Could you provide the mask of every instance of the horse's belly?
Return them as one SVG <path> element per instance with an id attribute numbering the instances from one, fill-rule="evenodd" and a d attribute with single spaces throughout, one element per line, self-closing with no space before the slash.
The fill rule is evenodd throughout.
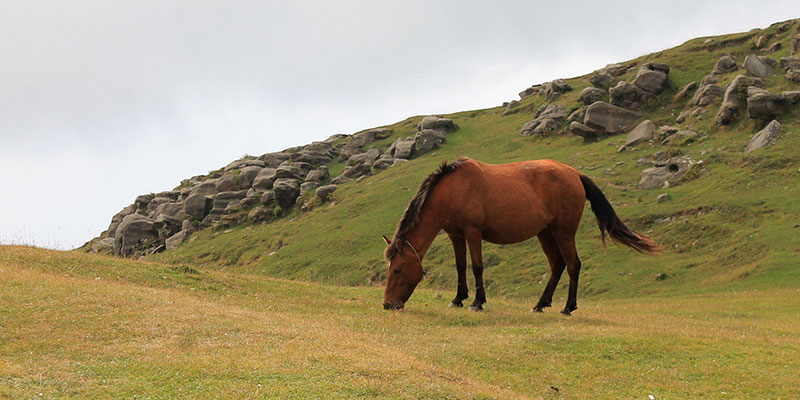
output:
<path id="1" fill-rule="evenodd" d="M 515 221 L 514 223 L 504 224 L 499 224 L 499 226 L 487 226 L 482 233 L 483 240 L 497 244 L 510 244 L 522 242 L 536 235 L 547 227 L 546 223 L 538 221 Z"/>

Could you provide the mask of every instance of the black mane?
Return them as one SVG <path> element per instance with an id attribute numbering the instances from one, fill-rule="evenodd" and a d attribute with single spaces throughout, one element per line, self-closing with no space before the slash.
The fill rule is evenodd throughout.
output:
<path id="1" fill-rule="evenodd" d="M 405 235 L 416 226 L 425 203 L 428 196 L 441 179 L 461 165 L 466 160 L 461 158 L 449 164 L 444 160 L 438 169 L 423 180 L 416 194 L 411 201 L 398 225 L 393 241 L 386 250 L 385 255 L 388 260 L 392 259 L 403 247 L 405 243 Z"/>

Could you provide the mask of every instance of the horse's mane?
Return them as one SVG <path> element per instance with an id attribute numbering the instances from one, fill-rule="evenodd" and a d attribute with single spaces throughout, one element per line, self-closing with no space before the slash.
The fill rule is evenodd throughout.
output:
<path id="1" fill-rule="evenodd" d="M 454 162 L 449 164 L 444 160 L 435 172 L 427 176 L 421 184 L 415 196 L 413 197 L 400 221 L 392 242 L 385 251 L 386 258 L 390 260 L 402 249 L 405 243 L 405 236 L 409 231 L 415 227 L 418 222 L 421 213 L 429 194 L 444 176 L 448 174 L 464 163 L 468 159 L 460 158 Z"/>

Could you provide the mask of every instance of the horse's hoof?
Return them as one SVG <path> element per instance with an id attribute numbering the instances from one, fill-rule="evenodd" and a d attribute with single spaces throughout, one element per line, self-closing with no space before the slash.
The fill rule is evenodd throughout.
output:
<path id="1" fill-rule="evenodd" d="M 471 305 L 470 308 L 471 311 L 481 311 L 483 310 L 483 306 L 481 305 Z"/>
<path id="2" fill-rule="evenodd" d="M 535 307 L 531 309 L 531 312 L 543 313 L 543 309 L 538 307 Z"/>
<path id="3" fill-rule="evenodd" d="M 566 310 L 567 309 L 563 310 L 560 313 L 565 316 L 571 316 L 571 312 Z"/>
<path id="4" fill-rule="evenodd" d="M 459 308 L 463 307 L 463 303 L 459 301 L 460 302 L 457 302 L 451 301 L 448 306 L 449 307 L 455 307 Z"/>

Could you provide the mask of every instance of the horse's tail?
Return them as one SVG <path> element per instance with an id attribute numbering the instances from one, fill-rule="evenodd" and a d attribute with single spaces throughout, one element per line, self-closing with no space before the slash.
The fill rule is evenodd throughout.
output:
<path id="1" fill-rule="evenodd" d="M 590 201 L 591 208 L 597 219 L 603 244 L 605 245 L 606 232 L 614 242 L 628 246 L 641 253 L 654 253 L 663 249 L 649 237 L 638 233 L 629 228 L 621 221 L 603 193 L 595 183 L 591 179 L 581 173 L 580 178 L 586 193 L 586 198 Z"/>

